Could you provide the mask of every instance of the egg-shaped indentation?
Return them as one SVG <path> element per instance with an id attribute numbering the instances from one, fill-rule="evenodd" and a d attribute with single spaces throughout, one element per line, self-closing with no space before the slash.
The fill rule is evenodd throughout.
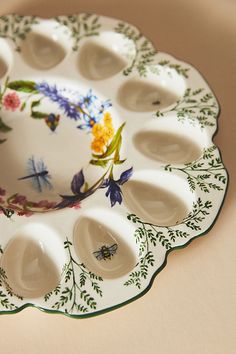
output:
<path id="1" fill-rule="evenodd" d="M 118 91 L 118 97 L 117 97 L 119 104 L 128 110 L 136 112 L 153 112 L 164 109 L 176 103 L 182 96 L 186 88 L 185 80 L 174 70 L 165 68 L 159 65 L 147 67 L 147 72 L 145 78 L 141 78 L 136 76 L 128 80 L 122 85 Z M 156 73 L 154 75 L 154 68 Z"/>
<path id="2" fill-rule="evenodd" d="M 134 174 L 132 180 L 128 181 L 123 187 L 124 202 L 130 211 L 140 217 L 143 221 L 162 226 L 173 226 L 181 223 L 188 215 L 192 208 L 192 205 L 195 199 L 193 194 L 190 191 L 187 182 L 180 177 L 164 171 L 152 171 L 148 170 L 146 171 L 140 171 Z"/>
<path id="3" fill-rule="evenodd" d="M 0 55 L 0 78 L 4 77 L 8 69 L 8 68 L 7 64 L 3 58 L 2 59 Z"/>
<path id="4" fill-rule="evenodd" d="M 66 48 L 62 44 L 59 36 L 53 34 L 49 35 L 46 33 L 39 33 L 32 31 L 27 36 L 22 45 L 22 56 L 27 64 L 32 67 L 39 70 L 48 70 L 54 67 L 60 63 L 65 57 L 67 53 Z"/>
<path id="5" fill-rule="evenodd" d="M 140 80 L 141 79 L 132 79 L 124 84 L 120 89 L 118 95 L 118 100 L 121 106 L 131 111 L 140 112 L 145 112 L 159 110 L 167 107 L 171 105 L 177 101 L 180 97 L 174 92 L 170 88 L 166 88 L 156 84 Z"/>
<path id="6" fill-rule="evenodd" d="M 134 231 L 126 219 L 107 210 L 98 209 L 96 210 L 91 210 L 82 216 L 76 225 L 74 235 L 74 243 L 77 255 L 82 262 L 92 272 L 104 278 L 116 278 L 124 275 L 128 273 L 134 268 L 138 261 L 138 249 L 133 236 Z"/>
<path id="7" fill-rule="evenodd" d="M 127 38 L 116 33 L 105 32 L 105 33 L 100 34 L 99 38 L 87 40 L 82 46 L 79 52 L 78 62 L 79 70 L 83 76 L 91 80 L 103 80 L 113 76 L 123 70 L 128 64 L 130 60 L 134 57 L 135 53 L 135 47 L 133 42 Z"/>
<path id="8" fill-rule="evenodd" d="M 7 283 L 14 293 L 25 298 L 38 298 L 53 290 L 60 283 L 60 274 L 65 260 L 63 252 L 63 248 L 60 242 L 57 238 L 58 235 L 50 228 L 40 224 L 30 224 L 19 230 L 9 242 L 4 252 L 2 259 L 1 266 L 5 270 L 7 278 Z M 57 250 L 55 255 L 55 249 Z"/>
<path id="9" fill-rule="evenodd" d="M 8 72 L 8 71 L 12 64 L 12 53 L 9 46 L 4 39 L 0 38 L 0 79 L 2 79 Z"/>
<path id="10" fill-rule="evenodd" d="M 177 117 L 170 117 L 166 118 L 162 118 L 148 124 L 140 131 L 135 134 L 133 140 L 135 147 L 143 154 L 154 160 L 165 163 L 172 164 L 184 164 L 192 162 L 196 160 L 202 156 L 205 145 L 206 147 L 207 141 L 206 132 L 199 127 L 197 120 L 194 126 L 187 122 L 183 125 L 178 119 Z"/>

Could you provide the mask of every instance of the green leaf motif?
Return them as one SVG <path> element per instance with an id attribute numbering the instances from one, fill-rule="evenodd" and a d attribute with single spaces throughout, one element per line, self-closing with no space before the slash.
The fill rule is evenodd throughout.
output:
<path id="1" fill-rule="evenodd" d="M 194 192 L 197 188 L 206 193 L 210 193 L 210 190 L 221 191 L 223 190 L 227 180 L 224 166 L 221 160 L 218 156 L 218 152 L 217 147 L 214 145 L 204 150 L 203 155 L 197 160 L 187 164 L 183 167 L 177 167 L 170 165 L 164 166 L 164 169 L 170 172 L 174 171 L 178 171 L 183 173 L 187 177 L 187 181 L 189 185 L 190 191 Z"/>
<path id="2" fill-rule="evenodd" d="M 182 77 L 188 78 L 188 74 L 189 68 L 184 68 L 179 64 L 172 63 L 168 60 L 163 60 L 158 63 L 158 64 L 164 67 L 168 67 L 172 69 L 176 70 L 176 71 L 178 74 L 184 76 Z"/>
<path id="3" fill-rule="evenodd" d="M 87 270 L 84 264 L 77 262 L 73 257 L 71 251 L 72 244 L 67 238 L 64 244 L 64 248 L 67 250 L 69 258 L 68 263 L 64 264 L 62 275 L 62 281 L 55 289 L 44 296 L 44 301 L 47 302 L 53 300 L 52 308 L 59 310 L 63 309 L 67 313 L 72 313 L 76 312 L 81 313 L 87 313 L 91 309 L 97 309 L 97 302 L 94 296 L 89 293 L 88 288 L 96 294 L 102 297 L 103 294 L 99 282 L 103 282 L 102 278 Z"/>
<path id="4" fill-rule="evenodd" d="M 152 43 L 144 37 L 138 29 L 128 24 L 121 22 L 119 22 L 114 30 L 118 33 L 122 34 L 126 38 L 134 42 L 135 48 L 135 54 L 132 53 L 132 61 L 129 67 L 124 69 L 123 74 L 126 76 L 130 75 L 134 70 L 138 71 L 139 75 L 145 77 L 147 74 L 147 70 L 148 66 L 152 63 L 157 52 Z"/>
<path id="5" fill-rule="evenodd" d="M 118 146 L 119 147 L 120 147 L 120 143 L 121 135 L 123 129 L 125 125 L 125 123 L 123 123 L 119 128 L 116 133 L 111 142 L 107 148 L 106 152 L 103 154 L 99 155 L 93 154 L 93 156 L 99 159 L 102 159 L 110 156 L 114 153 Z"/>
<path id="6" fill-rule="evenodd" d="M 5 309 L 8 310 L 14 310 L 18 308 L 18 307 L 12 300 L 14 299 L 18 301 L 21 300 L 23 300 L 23 297 L 15 293 L 14 292 L 10 286 L 8 282 L 8 280 L 7 275 L 5 271 L 1 266 L 0 269 L 0 306 Z M 0 253 L 3 254 L 3 250 L 1 246 L 0 247 Z"/>
<path id="7" fill-rule="evenodd" d="M 27 35 L 32 29 L 33 25 L 38 23 L 37 17 L 33 16 L 25 16 L 14 14 L 11 15 L 5 15 L 0 17 L 0 37 L 9 39 L 13 44 L 17 52 L 21 52 L 21 41 L 25 39 Z"/>
<path id="8" fill-rule="evenodd" d="M 204 88 L 200 88 L 195 90 L 187 88 L 183 96 L 176 104 L 173 108 L 164 110 L 158 110 L 155 115 L 158 117 L 168 116 L 169 112 L 175 112 L 177 117 L 179 121 L 183 123 L 187 121 L 194 126 L 199 125 L 202 129 L 206 127 L 214 127 L 216 124 L 216 119 L 218 115 L 219 109 L 217 102 L 215 98 L 212 93 L 207 92 L 206 94 Z"/>
<path id="9" fill-rule="evenodd" d="M 38 92 L 35 87 L 36 85 L 34 81 L 30 81 L 18 80 L 17 81 L 13 81 L 8 83 L 7 86 L 10 89 L 21 92 L 28 93 L 36 93 Z"/>
<path id="10" fill-rule="evenodd" d="M 0 132 L 5 133 L 6 133 L 12 130 L 12 128 L 7 125 L 3 122 L 2 118 L 0 116 Z"/>
<path id="11" fill-rule="evenodd" d="M 139 246 L 139 262 L 136 266 L 135 271 L 130 273 L 128 279 L 124 284 L 126 286 L 134 286 L 141 289 L 143 281 L 153 274 L 150 274 L 150 268 L 154 267 L 156 259 L 154 255 L 154 251 L 157 246 L 161 246 L 168 251 L 173 247 L 177 239 L 181 238 L 188 239 L 190 236 L 189 230 L 200 231 L 201 229 L 201 225 L 209 213 L 209 209 L 213 207 L 211 201 L 204 202 L 199 198 L 193 204 L 191 213 L 183 220 L 180 230 L 180 225 L 169 227 L 160 226 L 143 221 L 137 216 L 134 214 L 129 214 L 127 217 L 130 221 L 137 225 L 134 235 L 136 242 Z"/>
<path id="12" fill-rule="evenodd" d="M 60 24 L 58 25 L 67 27 L 69 29 L 68 33 L 72 38 L 74 42 L 72 50 L 77 51 L 79 47 L 80 42 L 83 38 L 88 37 L 98 36 L 101 25 L 99 21 L 100 20 L 99 16 L 90 14 L 78 14 L 80 15 L 59 16 L 54 19 Z"/>
<path id="13" fill-rule="evenodd" d="M 91 161 L 90 159 L 90 164 L 92 165 L 99 166 L 105 168 L 106 168 L 108 164 L 110 161 L 111 160 L 98 160 L 92 159 Z"/>

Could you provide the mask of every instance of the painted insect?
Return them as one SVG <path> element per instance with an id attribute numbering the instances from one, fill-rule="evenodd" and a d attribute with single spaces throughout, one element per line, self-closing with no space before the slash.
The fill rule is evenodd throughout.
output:
<path id="1" fill-rule="evenodd" d="M 60 115 L 56 115 L 52 113 L 50 114 L 46 117 L 45 118 L 45 122 L 48 127 L 49 127 L 52 132 L 54 132 L 59 124 L 60 119 Z"/>
<path id="2" fill-rule="evenodd" d="M 110 259 L 111 261 L 111 258 L 116 252 L 118 248 L 118 245 L 116 244 L 111 245 L 113 246 L 107 246 L 105 245 L 101 247 L 98 251 L 92 253 L 94 254 L 94 255 L 99 261 L 103 259 L 104 260 Z"/>
<path id="3" fill-rule="evenodd" d="M 33 188 L 37 190 L 40 194 L 42 192 L 44 188 L 50 189 L 54 188 L 53 187 L 50 181 L 51 177 L 47 169 L 47 168 L 42 159 L 35 161 L 35 158 L 32 156 L 28 161 L 28 175 L 17 179 L 20 181 L 30 179 L 32 180 L 32 184 Z"/>

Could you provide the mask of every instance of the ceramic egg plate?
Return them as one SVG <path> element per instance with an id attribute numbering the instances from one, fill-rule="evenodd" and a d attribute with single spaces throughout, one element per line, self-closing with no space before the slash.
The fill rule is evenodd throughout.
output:
<path id="1" fill-rule="evenodd" d="M 214 223 L 223 201 L 227 185 L 227 175 L 218 149 L 211 140 L 217 129 L 218 103 L 207 83 L 193 67 L 155 49 L 150 41 L 143 36 L 138 29 L 127 23 L 97 15 L 79 14 L 46 20 L 30 16 L 9 15 L 0 17 L 0 162 L 0 238 L 1 249 L 0 272 L 0 313 L 14 313 L 28 306 L 35 306 L 48 312 L 58 312 L 77 317 L 90 316 L 116 308 L 137 298 L 146 292 L 155 276 L 164 266 L 169 251 L 185 245 L 198 236 L 203 235 Z"/>

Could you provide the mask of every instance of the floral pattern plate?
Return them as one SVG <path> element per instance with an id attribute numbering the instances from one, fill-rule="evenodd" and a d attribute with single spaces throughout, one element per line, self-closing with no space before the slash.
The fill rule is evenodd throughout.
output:
<path id="1" fill-rule="evenodd" d="M 0 228 L 1 232 L 0 297 L 0 313 L 14 313 L 28 306 L 34 306 L 49 312 L 59 312 L 75 317 L 91 316 L 116 308 L 137 298 L 148 290 L 155 275 L 162 269 L 171 250 L 187 245 L 191 240 L 206 233 L 217 217 L 225 195 L 228 178 L 219 151 L 211 139 L 217 130 L 218 103 L 207 83 L 193 67 L 155 49 L 150 41 L 143 36 L 137 28 L 121 21 L 90 14 L 79 14 L 46 20 L 30 16 L 10 15 L 0 17 L 0 158 L 1 162 L 0 185 Z"/>

